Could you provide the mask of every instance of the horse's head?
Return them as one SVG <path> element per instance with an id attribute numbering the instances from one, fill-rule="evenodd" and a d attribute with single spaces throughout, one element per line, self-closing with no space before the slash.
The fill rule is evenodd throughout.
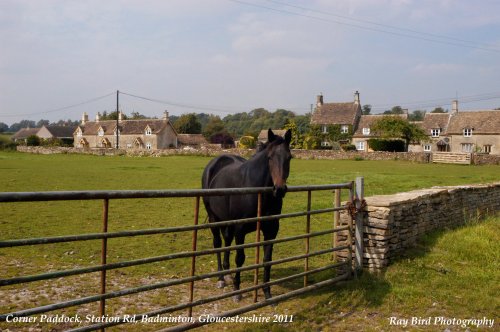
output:
<path id="1" fill-rule="evenodd" d="M 273 194 L 275 197 L 282 198 L 285 196 L 287 189 L 286 182 L 289 175 L 290 165 L 290 161 L 292 157 L 290 150 L 291 132 L 289 129 L 283 138 L 274 134 L 270 128 L 268 131 L 268 145 L 266 149 L 270 172 L 273 183 Z"/>

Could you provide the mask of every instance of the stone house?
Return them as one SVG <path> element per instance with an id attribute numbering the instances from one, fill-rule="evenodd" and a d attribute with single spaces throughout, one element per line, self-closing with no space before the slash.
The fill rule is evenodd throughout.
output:
<path id="1" fill-rule="evenodd" d="M 258 136 L 257 141 L 261 143 L 266 143 L 268 139 L 268 129 L 265 129 L 261 130 Z M 276 135 L 283 137 L 286 133 L 287 130 L 285 129 L 272 129 L 273 133 Z"/>
<path id="2" fill-rule="evenodd" d="M 339 134 L 341 136 L 346 137 L 353 134 L 356 130 L 362 114 L 359 91 L 356 91 L 354 95 L 354 101 L 350 102 L 332 103 L 324 103 L 323 99 L 323 95 L 318 95 L 316 106 L 311 117 L 311 125 L 316 125 L 320 126 L 323 137 L 321 144 L 322 147 L 326 147 L 330 146 L 332 142 L 327 138 Z M 340 143 L 348 143 L 350 139 L 345 139 Z M 340 131 L 337 133 L 332 133 L 331 130 Z"/>
<path id="3" fill-rule="evenodd" d="M 458 106 L 458 101 L 452 101 L 452 109 L 450 113 L 433 114 L 433 113 L 426 114 L 422 123 L 422 127 L 428 134 L 431 141 L 416 145 L 411 146 L 411 151 L 418 152 L 433 152 L 478 153 L 500 154 L 500 110 L 475 110 L 459 111 Z"/>
<path id="4" fill-rule="evenodd" d="M 40 128 L 22 128 L 14 134 L 12 135 L 11 140 L 12 140 L 17 143 L 24 142 L 26 143 L 26 141 L 29 136 L 36 135 L 38 132 Z"/>
<path id="5" fill-rule="evenodd" d="M 44 125 L 40 128 L 22 128 L 11 137 L 15 142 L 26 141 L 27 137 L 34 135 L 38 136 L 41 139 L 46 140 L 53 139 L 57 139 L 61 140 L 67 144 L 73 144 L 73 133 L 76 127 L 72 126 L 48 126 Z"/>
<path id="6" fill-rule="evenodd" d="M 118 147 L 122 149 L 158 149 L 177 148 L 178 145 L 177 134 L 168 117 L 168 112 L 165 112 L 162 119 L 123 120 L 120 111 L 118 122 Z M 95 121 L 88 121 L 88 116 L 85 112 L 82 117 L 81 125 L 77 127 L 73 134 L 74 138 L 74 146 L 78 148 L 116 148 L 117 132 L 117 120 L 100 120 L 100 113 L 97 114 Z"/>

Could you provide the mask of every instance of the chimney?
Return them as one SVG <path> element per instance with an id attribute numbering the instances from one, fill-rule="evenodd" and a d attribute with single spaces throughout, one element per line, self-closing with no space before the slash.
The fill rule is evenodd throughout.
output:
<path id="1" fill-rule="evenodd" d="M 100 112 L 98 112 L 95 117 L 95 121 L 98 122 L 100 121 Z"/>
<path id="2" fill-rule="evenodd" d="M 164 112 L 163 119 L 165 121 L 169 121 L 169 113 L 166 109 Z"/>
<path id="3" fill-rule="evenodd" d="M 317 107 L 321 107 L 323 104 L 323 95 L 321 94 L 319 95 L 317 95 Z"/>
<path id="4" fill-rule="evenodd" d="M 81 124 L 84 125 L 85 125 L 86 122 L 88 122 L 88 114 L 85 112 L 83 112 L 81 120 Z"/>
<path id="5" fill-rule="evenodd" d="M 123 113 L 120 111 L 119 110 L 118 116 L 118 120 L 119 122 L 123 121 Z"/>
<path id="6" fill-rule="evenodd" d="M 354 94 L 354 101 L 356 104 L 360 104 L 360 96 L 358 91 L 357 90 Z"/>
<path id="7" fill-rule="evenodd" d="M 452 112 L 450 113 L 454 114 L 458 113 L 458 100 L 452 100 Z"/>

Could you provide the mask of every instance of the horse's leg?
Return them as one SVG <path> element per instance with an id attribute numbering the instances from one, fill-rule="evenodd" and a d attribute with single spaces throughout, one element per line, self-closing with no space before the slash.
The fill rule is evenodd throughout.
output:
<path id="1" fill-rule="evenodd" d="M 272 261 L 273 244 L 264 245 L 264 256 L 263 261 L 264 263 Z M 264 241 L 273 240 L 276 238 L 278 230 L 277 228 L 275 229 L 274 228 L 264 231 Z M 264 267 L 264 271 L 263 282 L 265 283 L 269 282 L 270 279 L 271 265 L 269 265 Z M 271 297 L 270 287 L 267 286 L 263 288 L 265 299 L 270 299 Z"/>
<path id="2" fill-rule="evenodd" d="M 237 268 L 239 268 L 244 264 L 245 258 L 245 254 L 244 249 L 237 249 L 236 255 L 236 259 L 235 260 Z M 236 271 L 233 286 L 235 291 L 240 289 L 240 285 L 241 281 L 240 276 L 240 271 Z M 235 238 L 236 245 L 239 245 L 244 244 L 245 238 L 245 234 L 237 234 Z M 233 301 L 238 302 L 242 299 L 242 295 L 238 294 L 233 296 Z"/>
<path id="3" fill-rule="evenodd" d="M 230 226 L 224 228 L 223 235 L 225 244 L 225 248 L 231 246 L 234 236 L 234 227 Z M 223 269 L 225 270 L 229 270 L 230 266 L 230 250 L 228 250 L 224 251 Z M 225 284 L 228 285 L 232 283 L 233 281 L 231 274 L 227 274 L 223 276 L 223 278 L 225 280 Z"/>
<path id="4" fill-rule="evenodd" d="M 213 246 L 216 250 L 217 249 L 222 247 L 221 231 L 219 227 L 215 227 L 211 228 L 211 229 L 213 236 Z M 221 260 L 221 254 L 222 253 L 218 252 L 216 253 L 217 259 L 217 267 L 219 273 L 223 270 Z M 224 278 L 223 274 L 218 277 L 217 288 L 223 288 L 225 285 Z"/>

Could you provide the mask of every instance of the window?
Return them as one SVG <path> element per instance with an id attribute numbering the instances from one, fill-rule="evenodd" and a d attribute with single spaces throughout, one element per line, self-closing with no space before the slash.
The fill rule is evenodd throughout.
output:
<path id="1" fill-rule="evenodd" d="M 471 143 L 463 143 L 462 145 L 461 143 L 462 151 L 462 152 L 466 152 L 469 153 L 473 152 L 473 144 Z"/>
<path id="2" fill-rule="evenodd" d="M 363 135 L 369 135 L 370 133 L 370 128 L 363 128 L 362 131 Z"/>
<path id="3" fill-rule="evenodd" d="M 364 151 L 365 149 L 365 142 L 363 141 L 358 141 L 360 142 L 356 142 L 356 148 L 357 150 L 361 150 Z"/>
<path id="4" fill-rule="evenodd" d="M 147 143 L 146 145 L 146 149 L 151 150 L 152 148 L 152 144 L 151 143 Z"/>
<path id="5" fill-rule="evenodd" d="M 145 135 L 152 135 L 152 131 L 150 127 L 148 126 L 145 131 Z"/>
<path id="6" fill-rule="evenodd" d="M 424 145 L 424 151 L 426 152 L 430 152 L 431 150 L 431 145 Z"/>
<path id="7" fill-rule="evenodd" d="M 327 132 L 328 134 L 328 130 L 326 125 L 323 125 L 322 128 L 322 133 L 326 134 Z"/>
<path id="8" fill-rule="evenodd" d="M 322 141 L 321 144 L 322 147 L 326 147 L 330 146 L 329 142 L 327 141 Z"/>
<path id="9" fill-rule="evenodd" d="M 463 136 L 466 137 L 471 137 L 472 135 L 472 129 L 470 128 L 464 128 L 463 131 Z"/>
<path id="10" fill-rule="evenodd" d="M 491 145 L 484 145 L 483 150 L 484 153 L 491 153 Z"/>
<path id="11" fill-rule="evenodd" d="M 434 137 L 439 137 L 440 135 L 440 130 L 442 130 L 438 128 L 436 129 L 431 129 L 431 136 Z"/>
<path id="12" fill-rule="evenodd" d="M 345 134 L 348 133 L 349 127 L 346 125 L 342 125 L 341 128 L 341 133 Z"/>
<path id="13" fill-rule="evenodd" d="M 131 143 L 127 143 L 126 147 L 127 145 L 127 148 L 131 149 L 129 148 L 132 148 L 132 144 Z"/>
<path id="14" fill-rule="evenodd" d="M 104 136 L 104 132 L 103 128 L 99 128 L 98 132 L 98 136 Z"/>

